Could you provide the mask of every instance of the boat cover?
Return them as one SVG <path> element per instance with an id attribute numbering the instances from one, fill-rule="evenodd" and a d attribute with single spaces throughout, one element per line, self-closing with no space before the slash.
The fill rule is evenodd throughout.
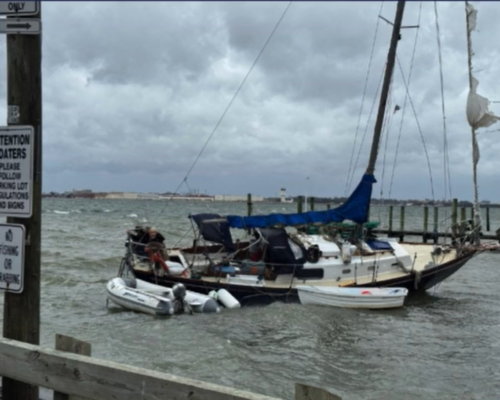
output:
<path id="1" fill-rule="evenodd" d="M 289 226 L 317 223 L 327 224 L 333 222 L 341 222 L 345 220 L 350 220 L 359 223 L 365 223 L 368 219 L 368 213 L 373 183 L 377 182 L 374 176 L 370 174 L 365 174 L 356 188 L 344 204 L 334 209 L 323 211 L 313 211 L 301 213 L 287 214 L 280 214 L 278 213 L 266 215 L 242 217 L 230 215 L 226 217 L 229 227 L 242 229 L 257 228 L 264 228 L 278 225 Z"/>
<path id="2" fill-rule="evenodd" d="M 268 265 L 273 266 L 276 272 L 281 273 L 293 273 L 302 269 L 306 259 L 306 252 L 304 248 L 291 240 L 284 228 L 266 228 L 264 229 L 258 229 L 264 239 L 267 243 L 265 250 L 264 260 Z"/>
<path id="3" fill-rule="evenodd" d="M 222 244 L 228 252 L 233 252 L 235 249 L 230 232 L 228 223 L 221 215 L 217 214 L 204 213 L 204 214 L 189 215 L 190 217 L 197 225 L 201 235 L 205 240 L 216 243 Z"/>

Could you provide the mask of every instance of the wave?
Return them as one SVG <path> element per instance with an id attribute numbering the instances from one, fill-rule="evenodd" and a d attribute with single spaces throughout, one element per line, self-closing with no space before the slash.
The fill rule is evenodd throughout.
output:
<path id="1" fill-rule="evenodd" d="M 54 210 L 53 212 L 56 214 L 66 215 L 70 213 L 70 211 L 66 211 Z"/>
<path id="2" fill-rule="evenodd" d="M 134 213 L 127 215 L 127 217 L 132 218 L 137 218 L 138 217 L 137 214 L 132 214 Z"/>

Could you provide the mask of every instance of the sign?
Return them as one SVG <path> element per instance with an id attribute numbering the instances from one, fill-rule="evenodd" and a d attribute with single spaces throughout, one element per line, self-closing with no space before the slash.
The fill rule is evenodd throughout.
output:
<path id="1" fill-rule="evenodd" d="M 25 218 L 31 217 L 32 213 L 33 161 L 34 133 L 33 126 L 10 126 L 8 127 L 0 127 L 0 216 L 11 216 Z"/>
<path id="2" fill-rule="evenodd" d="M 9 105 L 8 108 L 8 123 L 11 124 L 15 124 L 19 123 L 20 113 L 20 111 L 19 106 L 15 105 Z"/>
<path id="3" fill-rule="evenodd" d="M 11 34 L 40 34 L 41 30 L 41 22 L 39 19 L 25 18 L 9 18 L 7 19 L 0 19 L 0 33 Z"/>
<path id="4" fill-rule="evenodd" d="M 17 15 L 21 16 L 26 15 L 33 15 L 39 13 L 39 1 L 35 1 L 11 2 L 2 0 L 0 3 L 0 15 Z"/>
<path id="5" fill-rule="evenodd" d="M 24 260 L 25 238 L 25 229 L 23 225 L 11 224 L 0 224 L 0 290 L 3 290 L 16 293 L 22 293 L 24 284 Z"/>

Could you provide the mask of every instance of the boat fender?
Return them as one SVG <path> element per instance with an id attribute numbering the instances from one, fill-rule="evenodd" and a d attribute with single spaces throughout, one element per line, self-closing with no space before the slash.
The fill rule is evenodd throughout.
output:
<path id="1" fill-rule="evenodd" d="M 351 245 L 348 243 L 346 243 L 342 245 L 342 257 L 344 264 L 348 264 L 351 262 L 352 256 Z"/>
<path id="2" fill-rule="evenodd" d="M 234 308 L 238 308 L 241 307 L 240 303 L 225 289 L 219 289 L 217 292 L 217 298 L 225 307 L 230 309 Z"/>
<path id="3" fill-rule="evenodd" d="M 210 297 L 213 299 L 217 300 L 218 298 L 217 292 L 214 290 L 213 290 L 209 292 L 208 295 Z"/>
<path id="4" fill-rule="evenodd" d="M 360 293 L 363 295 L 371 295 L 372 293 L 368 290 L 364 290 Z"/>

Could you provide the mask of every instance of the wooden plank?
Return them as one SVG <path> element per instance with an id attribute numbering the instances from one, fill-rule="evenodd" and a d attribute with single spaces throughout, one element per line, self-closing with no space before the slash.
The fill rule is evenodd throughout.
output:
<path id="1" fill-rule="evenodd" d="M 55 346 L 56 350 L 87 356 L 91 356 L 91 344 L 71 337 L 60 334 L 56 334 L 55 339 Z M 87 400 L 89 399 L 80 396 L 74 395 L 69 395 L 64 393 L 58 392 L 54 392 L 53 400 Z"/>
<path id="2" fill-rule="evenodd" d="M 336 395 L 325 389 L 311 386 L 303 384 L 297 383 L 295 386 L 295 400 L 342 400 L 340 396 Z"/>
<path id="3" fill-rule="evenodd" d="M 7 376 L 13 379 L 48 388 L 64 393 L 83 396 L 93 400 L 108 400 L 112 399 L 129 400 L 161 400 L 279 400 L 268 396 L 225 387 L 219 385 L 198 381 L 169 374 L 121 364 L 57 350 L 43 348 L 30 344 L 7 339 L 0 339 L 0 375 Z"/>

